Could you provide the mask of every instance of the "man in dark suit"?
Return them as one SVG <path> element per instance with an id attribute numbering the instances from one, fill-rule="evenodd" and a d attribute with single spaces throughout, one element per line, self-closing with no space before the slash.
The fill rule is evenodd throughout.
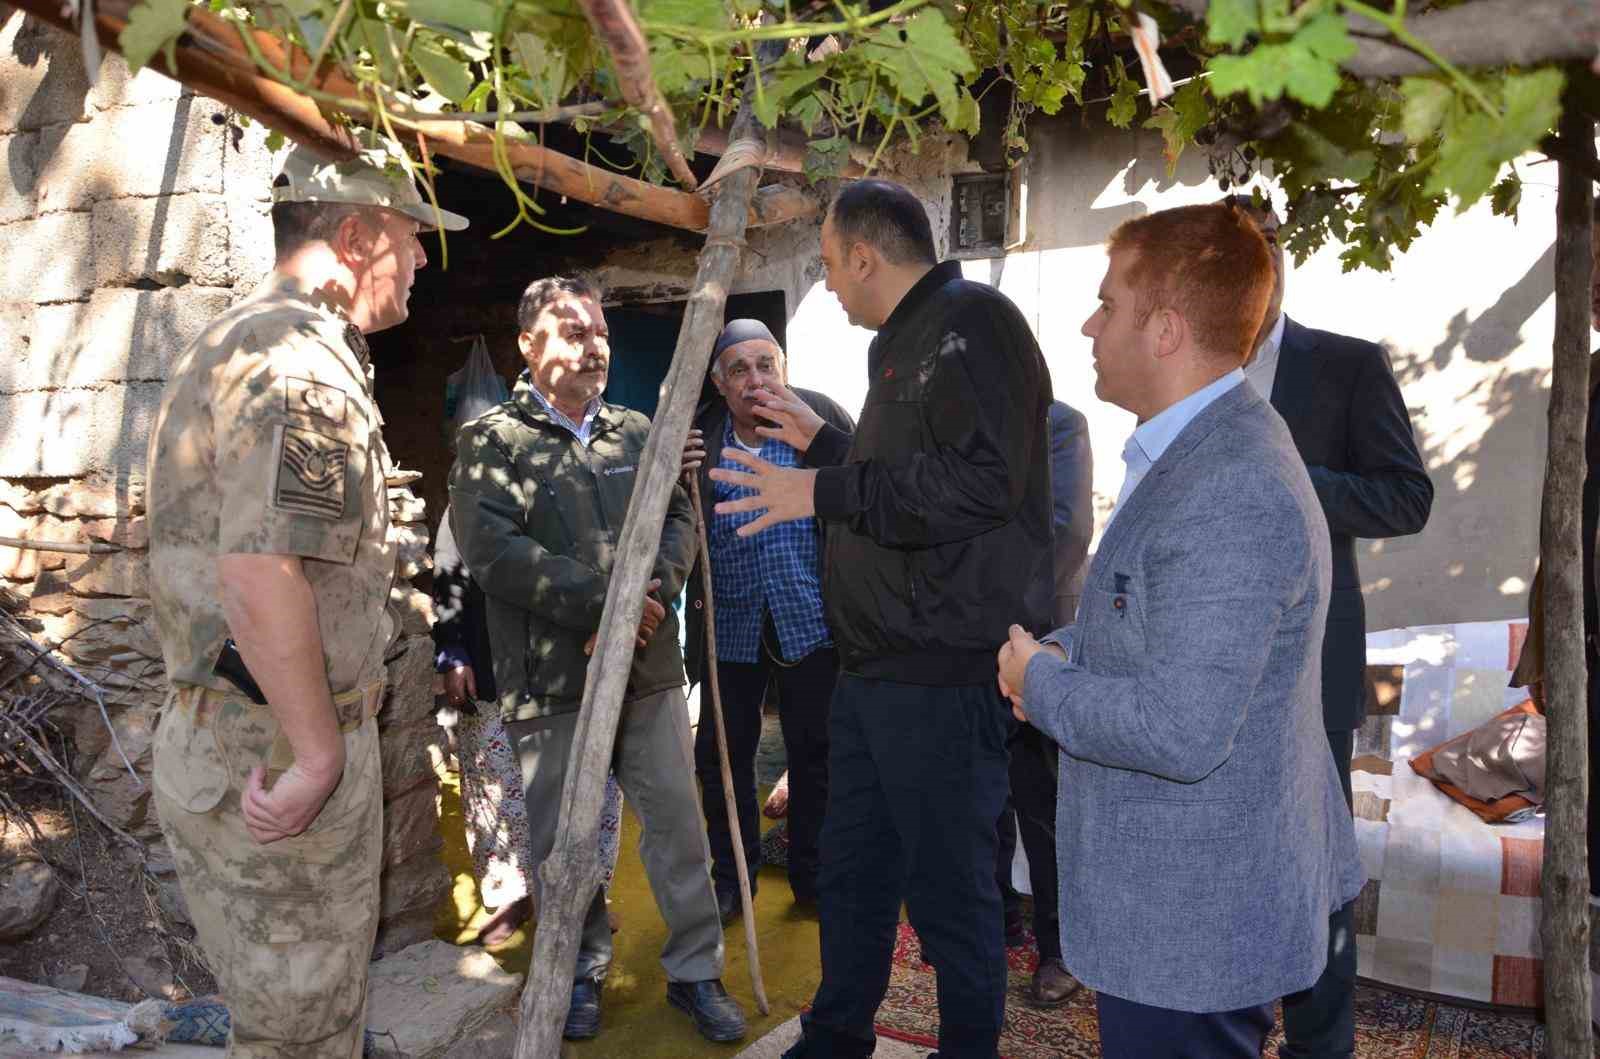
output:
<path id="1" fill-rule="evenodd" d="M 1246 377 L 1282 416 L 1304 461 L 1331 533 L 1333 580 L 1322 653 L 1322 697 L 1325 727 L 1347 803 L 1351 801 L 1350 771 L 1355 732 L 1364 717 L 1365 619 L 1354 541 L 1412 535 L 1425 528 L 1434 492 L 1415 442 L 1407 408 L 1383 347 L 1369 341 L 1304 327 L 1281 314 L 1285 277 L 1284 253 L 1278 241 L 1279 219 L 1270 207 L 1239 200 L 1257 224 L 1273 252 L 1276 282 L 1252 356 L 1245 366 Z M 1286 1042 L 1279 1054 L 1287 1059 L 1346 1057 L 1354 1054 L 1353 996 L 1356 967 L 1352 905 L 1343 906 L 1331 918 L 1327 969 L 1312 989 L 1283 999 Z"/>

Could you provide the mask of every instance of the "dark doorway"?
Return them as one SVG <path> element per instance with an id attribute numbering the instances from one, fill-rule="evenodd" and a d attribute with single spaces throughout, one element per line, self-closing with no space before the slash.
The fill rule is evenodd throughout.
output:
<path id="1" fill-rule="evenodd" d="M 638 410 L 653 419 L 658 405 L 660 387 L 670 366 L 686 306 L 685 301 L 646 304 L 607 306 L 604 313 L 611 333 L 612 366 L 605 397 L 608 401 Z M 778 290 L 728 296 L 724 319 L 755 318 L 767 325 L 781 345 L 784 341 L 786 319 L 784 294 Z"/>
<path id="2" fill-rule="evenodd" d="M 410 301 L 410 317 L 404 324 L 372 336 L 377 400 L 385 420 L 384 435 L 395 463 L 424 475 L 412 488 L 426 501 L 428 526 L 435 531 L 446 505 L 448 475 L 454 459 L 452 434 L 445 417 L 445 379 L 469 357 L 473 338 L 481 334 L 498 370 L 509 383 L 523 368 L 517 345 L 516 306 L 522 290 L 535 277 L 596 269 L 615 251 L 647 242 L 662 247 L 662 279 L 673 278 L 688 287 L 704 237 L 541 195 L 551 210 L 546 219 L 555 226 L 588 226 L 581 236 L 555 236 L 523 228 L 498 239 L 490 238 L 508 220 L 509 195 L 496 176 L 465 168 L 446 169 L 438 181 L 441 205 L 470 217 L 471 228 L 448 236 L 448 269 L 436 236 L 423 237 L 430 264 L 418 273 Z M 673 352 L 685 302 L 653 300 L 606 304 L 605 310 L 612 333 L 613 365 L 607 399 L 652 415 Z M 782 341 L 786 314 L 781 291 L 731 296 L 728 314 L 762 319 Z"/>

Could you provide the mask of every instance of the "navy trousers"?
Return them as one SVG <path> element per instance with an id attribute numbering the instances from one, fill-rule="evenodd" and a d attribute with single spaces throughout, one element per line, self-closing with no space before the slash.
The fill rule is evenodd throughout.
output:
<path id="1" fill-rule="evenodd" d="M 1103 1059 L 1260 1059 L 1266 1039 L 1274 1023 L 1273 1004 L 1264 1004 L 1225 1012 L 1193 1013 L 1149 1006 L 1102 993 L 1096 995 Z"/>
<path id="2" fill-rule="evenodd" d="M 769 681 L 777 682 L 780 720 L 790 783 L 788 877 L 795 899 L 809 902 L 816 898 L 819 840 L 828 787 L 827 756 L 827 715 L 839 664 L 835 647 L 819 647 L 797 663 L 786 665 L 773 661 L 764 645 L 761 660 L 755 664 L 717 662 L 732 780 L 753 897 L 758 887 L 757 869 L 761 866 L 761 827 L 758 813 L 755 762 L 762 726 L 762 707 Z M 738 894 L 737 871 L 713 723 L 708 705 L 703 708 L 694 749 L 711 854 L 713 883 L 719 893 Z M 702 686 L 702 703 L 709 703 L 709 684 Z"/>
<path id="3" fill-rule="evenodd" d="M 830 713 L 829 795 L 822 836 L 819 901 L 822 980 L 810 1012 L 801 1017 L 805 1036 L 786 1054 L 789 1059 L 855 1059 L 871 1055 L 876 1042 L 872 1022 L 887 989 L 901 903 L 905 905 L 927 961 L 936 969 L 941 1059 L 995 1059 L 1004 1013 L 1006 970 L 1000 900 L 995 881 L 996 825 L 1007 791 L 1006 729 L 1009 710 L 992 683 L 955 687 L 917 686 L 840 674 Z"/>
<path id="4" fill-rule="evenodd" d="M 1279 1052 L 1281 1059 L 1349 1059 L 1354 1055 L 1355 1043 L 1354 996 L 1357 968 L 1353 913 L 1354 902 L 1349 902 L 1330 915 L 1327 962 L 1324 972 L 1312 988 L 1283 998 L 1285 1041 Z M 1353 801 L 1350 774 L 1355 732 L 1347 730 L 1327 730 L 1330 749 L 1340 776 L 1347 805 Z"/>

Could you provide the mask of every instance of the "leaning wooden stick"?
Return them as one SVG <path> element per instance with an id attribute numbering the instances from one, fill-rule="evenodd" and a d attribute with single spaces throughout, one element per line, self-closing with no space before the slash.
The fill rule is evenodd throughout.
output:
<path id="1" fill-rule="evenodd" d="M 749 968 L 756 1003 L 761 1014 L 766 1015 L 770 1010 L 764 987 L 755 930 L 749 874 L 737 811 L 736 798 L 722 712 L 718 674 L 712 579 L 707 531 L 704 520 L 698 472 L 691 472 L 689 481 L 698 541 L 698 555 L 705 598 L 706 684 L 710 690 L 711 714 L 714 721 L 722 783 L 738 879 Z M 705 713 L 702 707 L 701 724 L 705 724 Z"/>

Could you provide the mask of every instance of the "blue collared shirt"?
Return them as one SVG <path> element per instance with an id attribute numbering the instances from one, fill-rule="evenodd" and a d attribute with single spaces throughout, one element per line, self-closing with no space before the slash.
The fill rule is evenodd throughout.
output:
<path id="1" fill-rule="evenodd" d="M 537 384 L 532 381 L 528 371 L 524 370 L 522 375 L 529 378 L 529 389 L 556 424 L 570 431 L 584 448 L 589 446 L 594 419 L 600 407 L 601 401 L 598 397 L 592 400 L 586 408 L 581 422 L 576 422 L 557 409 L 549 399 L 542 393 Z"/>
<path id="2" fill-rule="evenodd" d="M 1234 369 L 1206 386 L 1175 403 L 1137 427 L 1124 446 L 1122 457 L 1126 467 L 1125 478 L 1112 515 L 1112 522 L 1149 470 L 1190 422 L 1212 403 L 1245 380 L 1245 373 L 1240 369 Z"/>
<path id="3" fill-rule="evenodd" d="M 712 564 L 717 650 L 720 661 L 754 664 L 760 660 L 763 617 L 770 612 L 784 662 L 797 662 L 818 648 L 832 644 L 824 617 L 818 568 L 819 536 L 816 518 L 808 518 L 781 523 L 749 538 L 738 537 L 737 529 L 761 516 L 758 511 L 713 515 L 708 530 Z M 765 439 L 758 457 L 776 466 L 799 467 L 801 461 L 795 449 L 780 440 Z M 753 496 L 753 490 L 713 481 L 714 501 L 719 502 Z M 731 451 L 738 444 L 730 416 L 724 431 L 723 452 Z M 724 455 L 718 466 L 740 473 L 750 468 Z"/>

